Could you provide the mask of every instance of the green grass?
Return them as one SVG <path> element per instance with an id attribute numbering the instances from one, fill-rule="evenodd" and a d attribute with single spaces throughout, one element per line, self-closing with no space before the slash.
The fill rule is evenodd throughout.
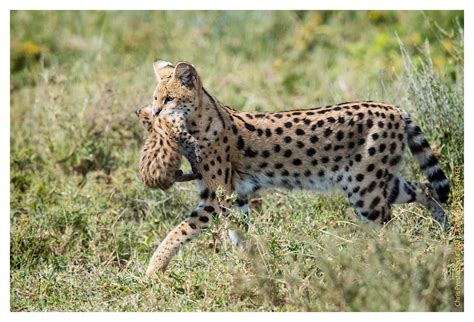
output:
<path id="1" fill-rule="evenodd" d="M 11 13 L 11 248 L 11 311 L 443 311 L 464 310 L 462 293 L 460 307 L 455 306 L 456 279 L 463 275 L 463 184 L 464 180 L 463 95 L 463 12 L 455 12 L 135 12 L 34 12 Z M 261 210 L 253 213 L 248 237 L 252 246 L 247 250 L 233 248 L 225 234 L 226 222 L 222 222 L 177 254 L 166 274 L 154 282 L 144 276 L 145 266 L 160 239 L 193 209 L 198 199 L 193 183 L 177 184 L 167 192 L 146 189 L 137 177 L 138 152 L 143 141 L 143 131 L 131 111 L 149 101 L 155 82 L 151 62 L 157 57 L 172 61 L 185 60 L 195 64 L 207 89 L 225 103 L 238 109 L 263 111 L 310 107 L 343 101 L 372 99 L 399 105 L 410 112 L 423 129 L 449 177 L 453 191 L 446 209 L 450 214 L 451 228 L 443 233 L 427 211 L 415 205 L 395 206 L 394 219 L 384 228 L 360 222 L 339 194 L 324 196 L 306 192 L 263 192 Z M 423 178 L 411 156 L 402 172 L 408 177 Z"/>

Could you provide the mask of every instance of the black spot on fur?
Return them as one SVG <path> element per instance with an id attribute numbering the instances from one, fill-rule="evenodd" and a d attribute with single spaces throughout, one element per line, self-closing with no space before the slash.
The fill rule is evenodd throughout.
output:
<path id="1" fill-rule="evenodd" d="M 253 125 L 246 123 L 245 124 L 245 128 L 246 126 L 247 130 L 252 131 L 252 132 L 256 130 L 256 129 Z"/>
<path id="2" fill-rule="evenodd" d="M 373 220 L 377 219 L 380 215 L 380 211 L 376 210 L 374 211 L 373 211 L 368 215 L 368 219 Z"/>
<path id="3" fill-rule="evenodd" d="M 313 148 L 309 148 L 306 152 L 307 155 L 311 157 L 312 156 L 316 153 L 316 150 Z"/>
<path id="4" fill-rule="evenodd" d="M 209 206 L 204 207 L 204 210 L 210 213 L 215 212 L 215 208 L 214 207 L 209 205 Z"/>
<path id="5" fill-rule="evenodd" d="M 393 166 L 399 163 L 401 159 L 401 157 L 400 156 L 396 156 L 392 158 L 389 162 L 390 165 Z"/>
<path id="6" fill-rule="evenodd" d="M 367 188 L 367 190 L 369 193 L 373 191 L 375 188 L 377 184 L 376 181 L 372 181 Z"/>
<path id="7" fill-rule="evenodd" d="M 394 142 L 393 141 L 390 145 L 390 151 L 392 154 L 395 153 L 397 146 L 398 145 Z"/>
<path id="8" fill-rule="evenodd" d="M 390 203 L 394 203 L 398 197 L 399 193 L 399 179 L 397 178 L 395 178 L 394 182 L 393 180 L 393 185 L 388 198 L 388 202 Z"/>
<path id="9" fill-rule="evenodd" d="M 237 147 L 240 151 L 241 150 L 243 149 L 245 144 L 243 139 L 241 135 L 240 137 L 239 135 L 237 143 Z"/>
<path id="10" fill-rule="evenodd" d="M 298 166 L 302 164 L 302 161 L 299 159 L 295 159 L 292 161 L 293 165 Z"/>
<path id="11" fill-rule="evenodd" d="M 376 176 L 378 179 L 382 178 L 384 171 L 381 169 L 379 169 L 378 171 L 377 169 Z"/>
<path id="12" fill-rule="evenodd" d="M 200 197 L 202 199 L 207 199 L 209 196 L 209 190 L 210 189 L 206 188 L 201 192 Z"/>
<path id="13" fill-rule="evenodd" d="M 247 148 L 246 150 L 245 148 L 245 156 L 251 157 L 252 158 L 257 156 L 258 152 L 259 151 L 252 150 L 251 148 Z"/>
<path id="14" fill-rule="evenodd" d="M 381 199 L 380 198 L 379 196 L 376 196 L 372 201 L 370 205 L 371 210 L 372 209 L 376 207 L 379 203 Z"/>

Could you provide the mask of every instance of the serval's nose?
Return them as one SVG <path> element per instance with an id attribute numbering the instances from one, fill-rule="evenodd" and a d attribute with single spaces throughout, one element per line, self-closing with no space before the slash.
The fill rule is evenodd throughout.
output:
<path id="1" fill-rule="evenodd" d="M 154 107 L 152 108 L 152 112 L 154 116 L 158 115 L 161 111 L 161 109 Z"/>
<path id="2" fill-rule="evenodd" d="M 141 109 L 139 109 L 135 110 L 134 114 L 135 113 L 137 117 L 140 115 Z"/>

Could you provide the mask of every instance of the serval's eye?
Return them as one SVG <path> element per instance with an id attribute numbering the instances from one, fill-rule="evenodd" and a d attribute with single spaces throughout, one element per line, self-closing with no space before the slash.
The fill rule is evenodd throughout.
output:
<path id="1" fill-rule="evenodd" d="M 166 96 L 165 101 L 164 99 L 164 104 L 166 104 L 174 100 L 174 98 L 169 96 Z"/>
<path id="2" fill-rule="evenodd" d="M 154 96 L 154 100 L 156 101 L 157 100 L 157 96 Z"/>

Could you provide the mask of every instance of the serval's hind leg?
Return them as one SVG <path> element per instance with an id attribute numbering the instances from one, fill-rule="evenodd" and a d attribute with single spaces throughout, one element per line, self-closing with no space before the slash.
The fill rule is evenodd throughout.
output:
<path id="1" fill-rule="evenodd" d="M 389 196 L 389 202 L 392 204 L 399 204 L 415 202 L 421 204 L 430 210 L 434 219 L 439 222 L 443 229 L 447 229 L 448 218 L 446 213 L 434 196 L 436 195 L 430 183 L 415 182 L 407 181 L 399 177 L 395 177 L 391 184 Z"/>

